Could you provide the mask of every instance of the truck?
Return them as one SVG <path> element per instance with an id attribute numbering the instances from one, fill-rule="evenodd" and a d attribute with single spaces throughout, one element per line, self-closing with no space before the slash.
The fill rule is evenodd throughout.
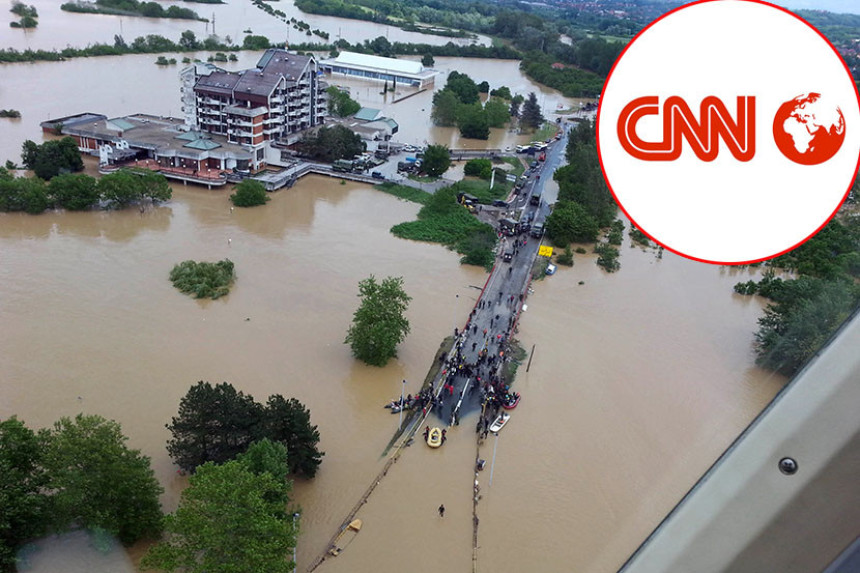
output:
<path id="1" fill-rule="evenodd" d="M 341 172 L 352 172 L 354 167 L 354 162 L 350 160 L 339 159 L 334 161 L 332 168 L 334 171 Z"/>
<path id="2" fill-rule="evenodd" d="M 539 191 L 535 191 L 531 196 L 529 201 L 531 205 L 540 205 L 541 199 L 541 192 Z"/>

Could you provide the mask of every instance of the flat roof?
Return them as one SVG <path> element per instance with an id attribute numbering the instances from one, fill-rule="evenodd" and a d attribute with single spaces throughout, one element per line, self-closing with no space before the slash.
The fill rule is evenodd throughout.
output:
<path id="1" fill-rule="evenodd" d="M 355 66 L 367 68 L 373 68 L 384 71 L 417 75 L 423 72 L 424 68 L 420 62 L 383 57 L 380 56 L 344 51 L 332 60 L 326 60 L 326 64 L 335 65 Z"/>
<path id="2" fill-rule="evenodd" d="M 73 125 L 64 125 L 62 132 L 69 135 L 77 135 L 116 143 L 120 140 L 126 140 L 132 148 L 155 150 L 161 156 L 177 156 L 191 158 L 203 158 L 207 157 L 222 158 L 252 159 L 252 152 L 239 144 L 228 143 L 225 137 L 212 134 L 195 132 L 193 139 L 189 136 L 190 132 L 184 130 L 184 119 L 154 116 L 143 114 L 137 114 L 112 120 L 96 119 L 86 122 L 78 122 Z M 107 123 L 119 119 L 134 127 L 121 137 Z"/>

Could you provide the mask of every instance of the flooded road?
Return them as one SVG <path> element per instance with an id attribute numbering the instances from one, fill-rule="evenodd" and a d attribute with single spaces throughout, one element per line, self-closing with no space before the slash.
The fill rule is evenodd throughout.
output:
<path id="1" fill-rule="evenodd" d="M 303 570 L 318 554 L 382 466 L 380 456 L 398 421 L 381 406 L 399 393 L 402 378 L 413 392 L 419 388 L 440 341 L 465 319 L 487 274 L 458 264 L 458 255 L 439 246 L 398 240 L 387 231 L 394 224 L 414 218 L 419 207 L 362 186 L 309 176 L 262 208 L 230 211 L 227 192 L 177 186 L 170 204 L 145 211 L 0 215 L 0 418 L 16 414 L 33 428 L 82 411 L 119 420 L 132 445 L 152 458 L 167 510 L 173 509 L 185 484 L 166 454 L 167 424 L 188 388 L 198 380 L 227 381 L 262 402 L 273 392 L 298 398 L 309 407 L 326 454 L 317 479 L 295 483 L 295 498 L 303 512 L 297 559 Z M 482 475 L 478 564 L 481 570 L 613 572 L 778 389 L 783 380 L 754 368 L 751 344 L 761 301 L 732 294 L 733 283 L 750 278 L 747 271 L 697 264 L 667 253 L 662 257 L 624 245 L 619 272 L 608 276 L 593 264 L 593 255 L 576 255 L 576 265 L 534 285 L 518 335 L 526 348 L 537 347 L 529 373 L 522 366 L 516 388 L 524 396 L 498 443 L 493 486 L 487 486 L 489 463 Z M 346 553 L 324 564 L 321 571 L 386 571 L 408 567 L 416 572 L 467 571 L 471 566 L 471 503 L 475 441 L 472 424 L 466 419 L 438 452 L 417 443 L 408 449 L 358 516 L 366 523 Z M 0 107 L 22 110 L 22 120 L 1 120 L 0 161 L 19 160 L 23 139 L 41 140 L 40 120 L 88 111 L 114 116 L 140 112 L 179 115 L 178 67 L 156 67 L 152 55 L 1 66 Z M 413 300 L 407 315 L 413 328 L 396 361 L 381 370 L 354 362 L 343 339 L 357 304 L 357 282 L 371 274 L 402 276 Z M 401 124 L 400 140 L 411 143 L 440 142 L 455 148 L 513 145 L 530 137 L 495 129 L 489 142 L 462 141 L 453 129 L 429 126 L 430 91 L 393 104 L 371 86 L 354 84 L 361 104 L 381 108 Z M 206 303 L 178 294 L 166 278 L 172 265 L 185 259 L 216 260 L 226 257 L 235 262 L 238 280 L 229 297 Z M 84 540 L 74 537 L 32 554 L 33 572 L 133 571 L 142 547 L 93 560 Z M 535 90 L 546 111 L 571 102 L 521 76 L 517 62 L 437 58 L 435 66 L 444 72 L 454 69 L 523 94 Z M 49 4 L 37 0 L 41 32 L 51 29 Z M 253 66 L 260 54 L 242 52 L 228 70 Z M 81 44 L 63 16 L 62 44 Z M 481 456 L 490 460 L 493 437 L 482 447 Z M 441 502 L 449 509 L 442 520 L 435 511 Z M 156 33 L 171 35 L 160 21 Z"/>

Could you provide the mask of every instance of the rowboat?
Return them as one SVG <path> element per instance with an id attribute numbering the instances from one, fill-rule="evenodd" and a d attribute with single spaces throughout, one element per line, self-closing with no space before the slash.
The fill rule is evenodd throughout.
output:
<path id="1" fill-rule="evenodd" d="M 490 432 L 495 433 L 501 430 L 505 426 L 509 419 L 512 416 L 505 411 L 498 416 L 490 426 L 489 429 Z"/>
<path id="2" fill-rule="evenodd" d="M 434 427 L 429 430 L 426 440 L 428 445 L 432 448 L 439 448 L 442 444 L 442 433 L 441 429 L 437 427 Z"/>
<path id="3" fill-rule="evenodd" d="M 355 519 L 348 524 L 347 527 L 342 530 L 329 550 L 328 553 L 333 556 L 339 555 L 352 541 L 362 527 L 362 521 L 359 519 Z"/>
<path id="4" fill-rule="evenodd" d="M 502 407 L 507 410 L 511 410 L 515 408 L 518 404 L 520 400 L 520 394 L 514 393 L 514 394 L 505 396 L 507 399 L 502 402 Z"/>

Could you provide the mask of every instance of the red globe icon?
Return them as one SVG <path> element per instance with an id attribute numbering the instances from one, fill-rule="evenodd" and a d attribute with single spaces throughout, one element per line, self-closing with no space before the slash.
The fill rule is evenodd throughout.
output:
<path id="1" fill-rule="evenodd" d="M 845 122 L 841 109 L 817 93 L 807 93 L 785 102 L 780 106 L 774 118 L 773 129 L 775 143 L 781 152 L 790 160 L 803 165 L 818 165 L 832 158 L 839 150 L 845 138 Z"/>

